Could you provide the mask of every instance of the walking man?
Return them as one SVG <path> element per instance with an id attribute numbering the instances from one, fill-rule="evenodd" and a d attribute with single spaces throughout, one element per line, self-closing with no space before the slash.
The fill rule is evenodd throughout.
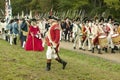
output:
<path id="1" fill-rule="evenodd" d="M 49 19 L 50 27 L 47 34 L 46 40 L 48 48 L 47 49 L 46 54 L 47 60 L 46 71 L 50 71 L 51 67 L 51 59 L 53 58 L 57 61 L 62 64 L 63 68 L 62 66 L 62 69 L 65 69 L 67 62 L 66 62 L 60 58 L 59 53 L 58 55 L 58 50 L 60 42 L 60 26 L 58 22 L 57 21 L 58 19 L 54 17 L 50 16 Z"/>
<path id="2" fill-rule="evenodd" d="M 17 39 L 19 32 L 18 26 L 19 20 L 17 19 L 16 18 L 14 23 L 13 21 L 13 30 L 12 28 L 13 36 L 13 42 L 16 46 L 17 44 Z"/>

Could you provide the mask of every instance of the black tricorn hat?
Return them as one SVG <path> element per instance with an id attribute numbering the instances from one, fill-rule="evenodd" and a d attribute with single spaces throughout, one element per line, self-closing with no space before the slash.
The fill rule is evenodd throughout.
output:
<path id="1" fill-rule="evenodd" d="M 78 17 L 77 16 L 76 21 L 80 21 L 80 17 Z"/>
<path id="2" fill-rule="evenodd" d="M 112 16 L 110 14 L 107 19 L 108 22 L 110 19 L 113 20 Z"/>
<path id="3" fill-rule="evenodd" d="M 119 27 L 119 22 L 114 22 L 114 25 L 118 25 Z"/>
<path id="4" fill-rule="evenodd" d="M 48 19 L 60 20 L 56 17 L 54 16 L 48 16 Z"/>
<path id="5" fill-rule="evenodd" d="M 99 22 L 104 21 L 104 17 L 100 17 L 100 18 Z"/>
<path id="6" fill-rule="evenodd" d="M 87 18 L 89 17 L 84 17 L 82 21 L 85 23 L 90 20 Z"/>
<path id="7" fill-rule="evenodd" d="M 32 19 L 30 20 L 34 22 L 38 21 L 34 18 Z"/>

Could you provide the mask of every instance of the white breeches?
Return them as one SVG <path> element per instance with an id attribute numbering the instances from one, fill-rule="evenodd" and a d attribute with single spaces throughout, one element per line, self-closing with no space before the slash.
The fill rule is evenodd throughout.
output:
<path id="1" fill-rule="evenodd" d="M 80 49 L 82 47 L 81 38 L 82 36 L 77 35 L 75 38 L 74 36 L 75 40 L 73 46 L 74 47 L 76 47 L 77 43 Z"/>
<path id="2" fill-rule="evenodd" d="M 89 37 L 87 36 L 84 42 L 83 43 L 82 48 L 85 49 L 85 46 L 88 40 L 88 50 L 91 50 L 91 41 Z"/>
<path id="3" fill-rule="evenodd" d="M 13 35 L 11 33 L 10 35 L 10 45 L 12 45 L 13 39 Z"/>
<path id="4" fill-rule="evenodd" d="M 108 42 L 108 45 L 112 48 L 114 48 L 114 45 L 112 40 L 112 36 L 109 34 L 107 38 Z"/>
<path id="5" fill-rule="evenodd" d="M 54 49 L 53 49 L 49 46 L 48 46 L 46 54 L 46 58 L 49 59 L 55 58 L 54 59 L 58 57 L 57 54 L 56 54 Z"/>

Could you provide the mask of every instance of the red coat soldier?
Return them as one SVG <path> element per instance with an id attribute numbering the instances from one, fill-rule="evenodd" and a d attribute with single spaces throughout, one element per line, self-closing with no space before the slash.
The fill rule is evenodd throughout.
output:
<path id="1" fill-rule="evenodd" d="M 57 61 L 63 65 L 63 67 L 61 68 L 65 69 L 65 67 L 67 63 L 67 62 L 64 61 L 59 57 L 58 50 L 60 42 L 60 26 L 58 22 L 57 23 L 57 18 L 50 16 L 49 19 L 49 21 L 51 25 L 48 31 L 46 39 L 47 45 L 48 46 L 46 54 L 47 60 L 47 64 L 46 69 L 48 72 L 51 68 L 51 59 L 53 58 Z"/>

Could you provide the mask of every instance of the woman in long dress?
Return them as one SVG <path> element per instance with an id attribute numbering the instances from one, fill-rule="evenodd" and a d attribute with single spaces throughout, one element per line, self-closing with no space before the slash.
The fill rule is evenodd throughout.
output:
<path id="1" fill-rule="evenodd" d="M 27 38 L 25 48 L 25 50 L 30 51 L 43 51 L 44 49 L 44 47 L 42 45 L 42 40 L 40 30 L 37 25 L 35 18 L 34 21 L 33 19 L 29 28 L 29 32 Z"/>

